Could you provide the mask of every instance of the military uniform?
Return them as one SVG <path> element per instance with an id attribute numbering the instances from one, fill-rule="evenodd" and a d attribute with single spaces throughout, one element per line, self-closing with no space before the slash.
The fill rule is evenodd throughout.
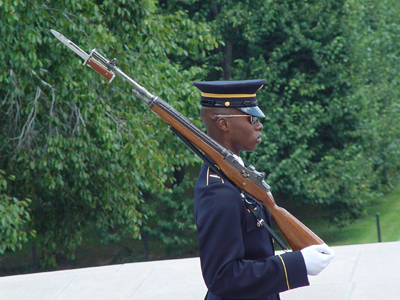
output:
<path id="1" fill-rule="evenodd" d="M 272 239 L 266 229 L 258 226 L 254 215 L 248 211 L 237 189 L 214 173 L 204 164 L 199 175 L 195 189 L 195 200 L 194 213 L 198 234 L 200 259 L 204 280 L 209 291 L 206 300 L 239 299 L 251 299 L 266 300 L 279 299 L 278 293 L 286 290 L 308 285 L 308 281 L 306 269 L 302 255 L 299 250 L 275 257 Z M 270 224 L 270 215 L 267 209 L 263 208 L 264 219 Z"/>
<path id="2" fill-rule="evenodd" d="M 309 284 L 304 260 L 300 250 L 279 255 L 275 255 L 271 236 L 265 228 L 257 226 L 256 218 L 246 207 L 238 190 L 230 183 L 211 171 L 208 165 L 204 164 L 197 180 L 194 196 L 194 215 L 198 233 L 200 261 L 204 280 L 208 289 L 206 300 L 250 299 L 259 300 L 278 300 L 280 292 Z M 248 114 L 258 117 L 265 117 L 256 104 L 255 93 L 265 83 L 264 79 L 251 81 L 194 83 L 202 92 L 201 102 L 203 106 L 214 107 L 235 107 Z M 270 224 L 271 217 L 269 212 L 263 205 L 258 204 L 266 221 Z"/>

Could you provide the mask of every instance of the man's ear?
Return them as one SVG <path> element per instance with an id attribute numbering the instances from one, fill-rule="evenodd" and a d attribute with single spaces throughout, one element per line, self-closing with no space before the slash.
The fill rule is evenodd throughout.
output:
<path id="1" fill-rule="evenodd" d="M 217 119 L 217 122 L 216 122 L 219 129 L 225 132 L 227 132 L 229 128 L 228 123 L 228 122 L 227 118 L 221 117 Z"/>

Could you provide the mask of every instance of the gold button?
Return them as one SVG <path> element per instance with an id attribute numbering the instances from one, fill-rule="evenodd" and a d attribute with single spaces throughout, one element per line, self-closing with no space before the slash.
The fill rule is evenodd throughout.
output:
<path id="1" fill-rule="evenodd" d="M 227 107 L 230 106 L 230 102 L 225 102 L 225 106 Z"/>

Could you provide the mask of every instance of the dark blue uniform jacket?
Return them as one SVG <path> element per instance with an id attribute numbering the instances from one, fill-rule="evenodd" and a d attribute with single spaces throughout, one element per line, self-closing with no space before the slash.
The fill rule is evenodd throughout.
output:
<path id="1" fill-rule="evenodd" d="M 274 300 L 279 299 L 280 292 L 309 284 L 304 261 L 300 250 L 279 255 L 274 255 L 273 242 L 266 228 L 258 227 L 254 215 L 247 210 L 237 190 L 230 184 L 211 171 L 208 166 L 204 164 L 199 175 L 195 189 L 195 198 L 194 213 L 198 234 L 201 265 L 204 280 L 208 289 L 207 300 L 237 299 Z M 270 223 L 271 216 L 266 207 L 262 206 L 265 220 Z"/>

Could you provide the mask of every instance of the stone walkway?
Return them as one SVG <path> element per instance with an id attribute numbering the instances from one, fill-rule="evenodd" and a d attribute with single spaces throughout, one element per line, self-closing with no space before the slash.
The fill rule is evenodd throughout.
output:
<path id="1" fill-rule="evenodd" d="M 200 266 L 198 257 L 189 259 L 158 261 L 117 265 L 14 276 L 0 277 L 0 300 L 9 300 L 126 300 L 130 299 L 141 300 L 203 300 L 206 290 L 201 275 Z M 311 286 L 288 291 L 281 294 L 282 300 L 375 300 L 379 299 L 392 300 L 400 300 L 400 242 L 382 243 L 332 247 L 335 252 L 336 256 L 326 270 L 316 277 L 310 277 Z"/>

